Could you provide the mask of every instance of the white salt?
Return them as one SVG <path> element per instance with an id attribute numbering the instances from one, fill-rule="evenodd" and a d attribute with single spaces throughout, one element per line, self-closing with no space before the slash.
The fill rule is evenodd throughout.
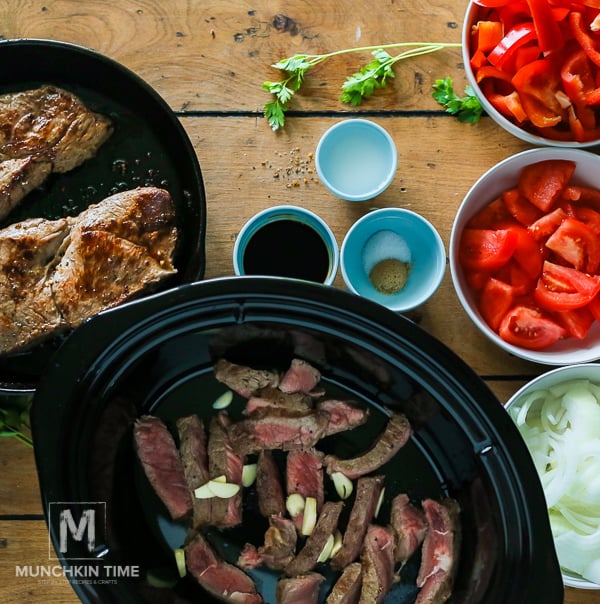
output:
<path id="1" fill-rule="evenodd" d="M 383 230 L 377 232 L 368 239 L 363 248 L 363 266 L 366 273 L 369 274 L 374 266 L 379 262 L 386 259 L 395 259 L 410 264 L 411 260 L 411 252 L 405 240 L 398 234 L 390 230 Z"/>

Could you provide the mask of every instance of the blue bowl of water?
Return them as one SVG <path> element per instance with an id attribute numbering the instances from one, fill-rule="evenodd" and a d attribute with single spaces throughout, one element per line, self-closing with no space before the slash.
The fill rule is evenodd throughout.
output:
<path id="1" fill-rule="evenodd" d="M 370 299 L 396 312 L 407 312 L 425 303 L 439 288 L 446 270 L 446 254 L 443 241 L 434 226 L 420 215 L 409 210 L 398 208 L 385 208 L 369 212 L 357 221 L 346 234 L 341 247 L 340 260 L 341 272 L 346 286 L 351 292 Z"/>
<path id="2" fill-rule="evenodd" d="M 321 182 L 334 195 L 347 201 L 362 201 L 374 198 L 388 188 L 395 176 L 398 162 L 397 150 L 393 140 L 386 130 L 374 122 L 363 119 L 350 119 L 336 123 L 324 133 L 318 144 L 315 155 L 316 168 Z"/>

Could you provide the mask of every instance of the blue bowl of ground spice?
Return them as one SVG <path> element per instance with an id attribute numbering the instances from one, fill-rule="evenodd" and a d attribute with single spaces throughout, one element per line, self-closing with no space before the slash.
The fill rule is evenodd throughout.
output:
<path id="1" fill-rule="evenodd" d="M 439 288 L 446 270 L 446 254 L 443 241 L 434 226 L 422 216 L 412 211 L 399 208 L 384 208 L 370 212 L 357 220 L 347 233 L 341 246 L 340 263 L 344 283 L 351 292 L 370 299 L 396 312 L 407 312 L 425 303 Z"/>

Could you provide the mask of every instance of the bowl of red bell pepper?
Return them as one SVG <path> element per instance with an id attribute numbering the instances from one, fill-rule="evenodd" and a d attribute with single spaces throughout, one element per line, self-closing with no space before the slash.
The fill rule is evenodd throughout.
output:
<path id="1" fill-rule="evenodd" d="M 600 144 L 600 0 L 476 0 L 469 3 L 463 27 L 463 58 L 468 81 L 488 114 L 501 126 L 517 137 L 533 144 L 564 147 L 584 147 Z"/>
<path id="2" fill-rule="evenodd" d="M 600 358 L 600 157 L 584 149 L 539 147 L 508 157 L 490 169 L 475 182 L 461 203 L 453 224 L 449 247 L 450 270 L 454 287 L 461 304 L 476 326 L 492 341 L 511 354 L 537 363 L 560 365 L 589 362 Z"/>

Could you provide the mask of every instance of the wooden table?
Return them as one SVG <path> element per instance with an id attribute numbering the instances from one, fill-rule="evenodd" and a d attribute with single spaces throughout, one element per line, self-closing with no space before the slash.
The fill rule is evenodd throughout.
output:
<path id="1" fill-rule="evenodd" d="M 206 278 L 232 274 L 231 253 L 236 234 L 246 219 L 263 208 L 282 203 L 302 205 L 320 214 L 332 227 L 340 243 L 353 222 L 373 207 L 403 207 L 417 211 L 432 222 L 448 245 L 452 221 L 461 200 L 474 181 L 497 161 L 529 147 L 485 118 L 475 125 L 462 124 L 444 112 L 430 97 L 434 80 L 451 75 L 460 94 L 466 82 L 459 48 L 409 60 L 396 66 L 396 79 L 355 111 L 339 102 L 339 88 L 345 78 L 370 60 L 369 53 L 335 58 L 309 72 L 301 94 L 295 98 L 284 130 L 273 133 L 262 116 L 262 107 L 270 96 L 260 88 L 263 80 L 280 78 L 270 64 L 296 53 L 322 53 L 343 48 L 399 42 L 460 42 L 465 0 L 398 0 L 362 2 L 358 0 L 295 0 L 285 3 L 269 0 L 253 3 L 240 0 L 49 0 L 45 3 L 28 0 L 5 0 L 0 5 L 0 35 L 6 38 L 30 37 L 63 40 L 91 47 L 135 71 L 161 94 L 180 118 L 197 152 L 203 172 L 208 203 L 207 258 Z M 47 563 L 49 538 L 43 518 L 32 451 L 15 441 L 5 438 L 0 444 L 0 601 L 21 603 L 78 601 L 67 582 L 45 585 L 33 578 L 15 577 L 15 565 Z M 313 168 L 311 157 L 321 133 L 341 118 L 363 115 L 386 127 L 398 145 L 399 165 L 396 179 L 386 192 L 371 202 L 351 203 L 336 199 L 310 175 L 305 182 L 291 170 L 297 157 L 306 168 Z M 509 356 L 489 343 L 473 326 L 458 303 L 448 272 L 438 293 L 411 317 L 462 357 L 488 382 L 503 403 L 527 379 L 547 369 Z M 600 592 L 566 590 L 565 604 L 600 603 Z M 340 276 L 335 285 L 344 287 Z"/>

